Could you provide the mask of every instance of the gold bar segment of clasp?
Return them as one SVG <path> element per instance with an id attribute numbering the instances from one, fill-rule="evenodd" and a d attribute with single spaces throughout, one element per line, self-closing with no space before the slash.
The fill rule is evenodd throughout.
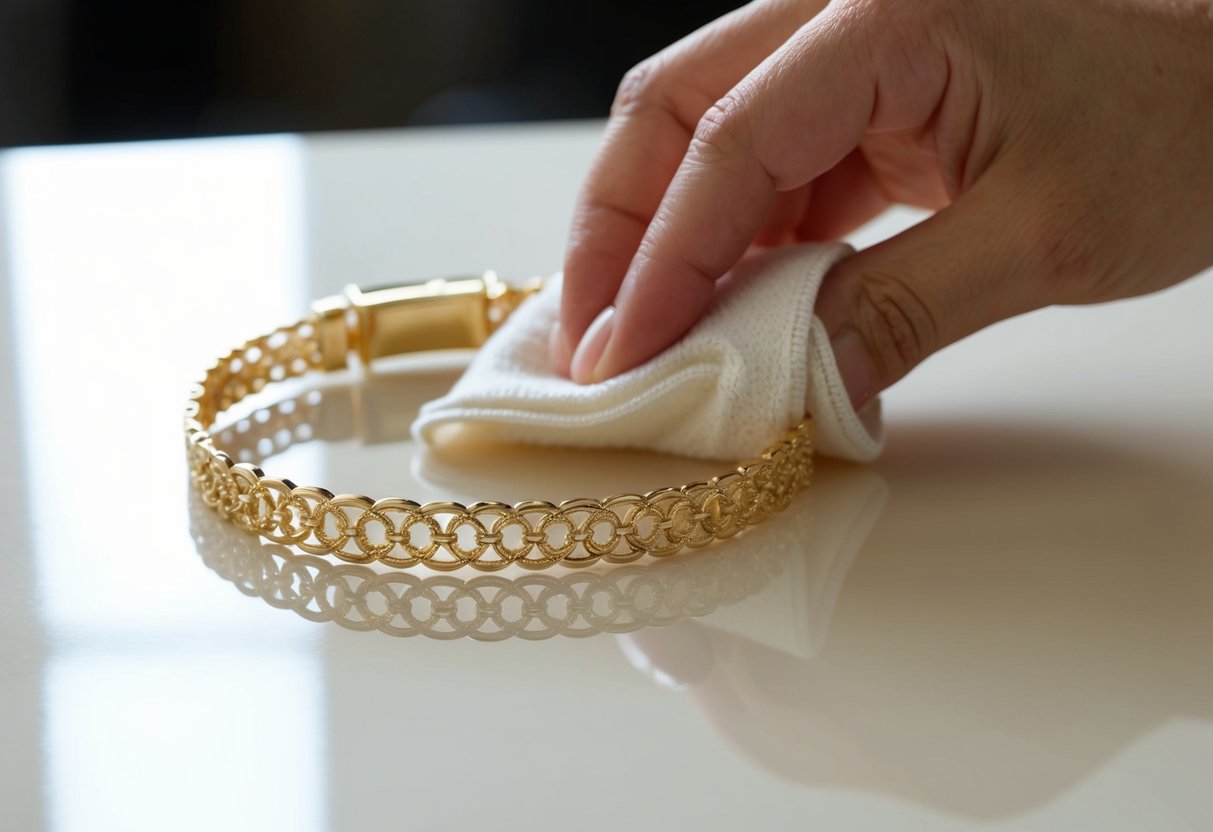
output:
<path id="1" fill-rule="evenodd" d="M 347 287 L 344 294 L 319 301 L 313 306 L 324 369 L 329 370 L 345 367 L 350 353 L 356 353 L 365 366 L 378 358 L 420 351 L 478 347 L 519 302 L 538 288 L 537 280 L 521 288 L 508 287 L 491 271 L 480 276 L 430 280 L 424 283 L 409 284 L 363 290 L 355 286 Z"/>
<path id="2" fill-rule="evenodd" d="M 388 287 L 363 291 L 354 285 L 346 288 L 346 298 L 357 319 L 351 345 L 365 365 L 377 358 L 425 350 L 472 348 L 481 345 L 489 334 L 487 307 L 487 280 L 481 276 L 463 279 L 438 279 L 419 284 Z"/>

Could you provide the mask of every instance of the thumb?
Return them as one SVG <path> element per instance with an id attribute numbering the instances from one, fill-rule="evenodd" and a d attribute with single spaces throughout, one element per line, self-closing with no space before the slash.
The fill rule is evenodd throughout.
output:
<path id="1" fill-rule="evenodd" d="M 1031 273 L 1023 229 L 1007 221 L 1014 212 L 992 183 L 983 182 L 931 217 L 895 237 L 838 262 L 825 279 L 815 308 L 830 336 L 839 370 L 853 405 L 858 409 L 938 350 L 993 323 L 1045 305 Z"/>

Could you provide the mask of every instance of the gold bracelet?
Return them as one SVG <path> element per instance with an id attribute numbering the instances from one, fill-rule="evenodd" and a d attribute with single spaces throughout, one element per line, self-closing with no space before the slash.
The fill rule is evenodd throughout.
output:
<path id="1" fill-rule="evenodd" d="M 383 357 L 428 350 L 478 347 L 537 286 L 509 287 L 490 272 L 480 277 L 445 280 L 365 291 L 350 286 L 345 294 L 316 302 L 311 317 L 249 341 L 219 359 L 193 387 L 186 410 L 185 429 L 190 476 L 203 502 L 242 529 L 278 543 L 356 563 L 379 562 L 398 569 L 421 565 L 444 572 L 467 566 L 490 573 L 514 564 L 533 570 L 555 566 L 582 567 L 596 562 L 627 563 L 646 555 L 661 557 L 730 537 L 786 507 L 796 493 L 808 485 L 812 472 L 812 422 L 806 418 L 756 459 L 710 480 L 644 493 L 551 502 L 416 502 L 402 498 L 373 499 L 267 477 L 258 466 L 237 462 L 216 446 L 209 430 L 222 412 L 269 384 L 313 372 L 345 369 L 355 354 L 364 367 Z"/>

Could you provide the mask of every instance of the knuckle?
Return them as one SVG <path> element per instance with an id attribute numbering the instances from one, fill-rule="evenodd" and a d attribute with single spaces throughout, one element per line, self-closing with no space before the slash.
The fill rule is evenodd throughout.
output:
<path id="1" fill-rule="evenodd" d="M 836 0 L 842 9 L 865 22 L 882 22 L 901 17 L 915 17 L 921 15 L 933 16 L 940 7 L 947 4 L 950 0 Z"/>
<path id="2" fill-rule="evenodd" d="M 939 339 L 939 327 L 932 309 L 916 289 L 902 279 L 887 274 L 868 274 L 856 297 L 854 315 L 860 331 L 864 333 L 883 380 L 887 384 L 897 380 L 933 352 Z"/>
<path id="3" fill-rule="evenodd" d="M 1097 295 L 1107 276 L 1108 250 L 1117 248 L 1116 244 L 1107 245 L 1108 241 L 1129 238 L 1131 229 L 1121 227 L 1117 216 L 1080 197 L 1073 197 L 1065 203 L 1056 205 L 1052 210 L 1040 211 L 1028 225 L 1028 239 L 1026 243 L 1032 269 L 1040 282 L 1040 293 L 1054 302 L 1084 302 Z"/>
<path id="4" fill-rule="evenodd" d="M 658 274 L 670 275 L 672 273 L 698 278 L 713 286 L 721 275 L 707 263 L 695 256 L 693 248 L 690 254 L 682 254 L 677 257 L 663 256 L 658 246 L 651 237 L 646 237 L 637 249 L 637 257 L 640 261 L 648 263 Z M 654 219 L 654 224 L 663 234 L 668 232 L 668 226 L 660 216 Z"/>
<path id="5" fill-rule="evenodd" d="M 697 125 L 692 138 L 690 151 L 693 156 L 701 159 L 714 159 L 729 155 L 748 146 L 744 97 L 740 91 L 734 89 L 717 101 L 703 114 Z"/>
<path id="6" fill-rule="evenodd" d="M 651 105 L 661 100 L 658 65 L 656 58 L 649 58 L 637 64 L 625 73 L 618 86 L 611 108 L 611 115 L 626 114 Z"/>
<path id="7" fill-rule="evenodd" d="M 1038 257 L 1041 263 L 1041 272 L 1048 282 L 1060 289 L 1085 284 L 1092 270 L 1092 252 L 1082 231 L 1059 227 L 1044 232 L 1038 243 Z"/>
<path id="8" fill-rule="evenodd" d="M 1078 301 L 1084 299 L 1099 281 L 1099 257 L 1093 242 L 1099 236 L 1085 219 L 1077 219 L 1043 230 L 1037 244 L 1037 258 L 1040 265 L 1040 273 L 1044 280 L 1049 294 L 1063 301 Z"/>
<path id="9" fill-rule="evenodd" d="M 887 19 L 892 13 L 898 0 L 836 0 L 829 6 L 835 21 L 839 24 L 855 30 L 876 20 Z"/>

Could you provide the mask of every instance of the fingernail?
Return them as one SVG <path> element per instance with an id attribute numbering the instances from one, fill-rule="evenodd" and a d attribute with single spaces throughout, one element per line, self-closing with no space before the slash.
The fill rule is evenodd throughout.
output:
<path id="1" fill-rule="evenodd" d="M 565 336 L 563 328 L 559 322 L 555 322 L 551 327 L 548 346 L 549 360 L 553 373 L 560 376 L 569 377 L 572 354 Z"/>
<path id="2" fill-rule="evenodd" d="M 571 379 L 580 384 L 586 384 L 599 380 L 595 375 L 613 329 L 614 307 L 607 307 L 601 311 L 586 331 L 572 357 L 570 364 Z"/>
<path id="3" fill-rule="evenodd" d="M 832 340 L 831 344 L 836 364 L 853 407 L 858 410 L 874 395 L 876 383 L 876 369 L 867 346 L 858 332 L 850 328 L 843 328 Z"/>

